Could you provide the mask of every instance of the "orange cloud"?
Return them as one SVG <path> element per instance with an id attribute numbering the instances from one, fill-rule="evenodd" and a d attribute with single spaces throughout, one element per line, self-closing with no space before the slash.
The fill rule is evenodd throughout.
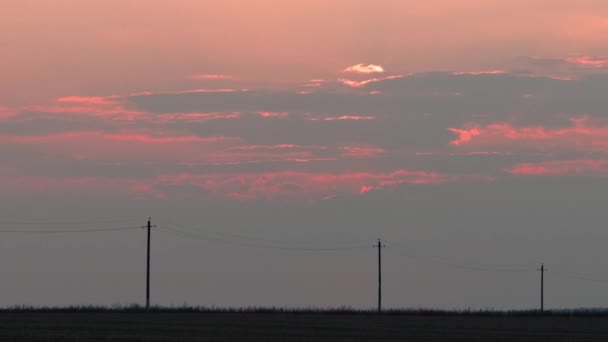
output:
<path id="1" fill-rule="evenodd" d="M 343 71 L 345 72 L 363 74 L 381 73 L 385 72 L 382 66 L 373 64 L 363 65 L 365 64 L 357 64 L 348 67 Z"/>

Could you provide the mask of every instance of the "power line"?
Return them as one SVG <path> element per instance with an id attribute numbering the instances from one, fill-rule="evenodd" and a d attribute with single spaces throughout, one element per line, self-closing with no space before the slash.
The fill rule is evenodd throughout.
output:
<path id="1" fill-rule="evenodd" d="M 577 280 L 582 281 L 598 283 L 608 283 L 608 279 L 597 278 L 593 277 L 589 277 L 584 275 L 573 273 L 563 272 L 553 270 L 552 275 L 560 278 Z"/>
<path id="2" fill-rule="evenodd" d="M 159 230 L 194 239 L 199 240 L 243 247 L 282 250 L 305 251 L 329 251 L 352 250 L 367 248 L 363 245 L 337 247 L 299 247 L 271 244 L 266 244 L 247 242 L 206 236 L 199 234 L 167 227 L 161 227 Z"/>
<path id="3" fill-rule="evenodd" d="M 8 224 L 15 225 L 60 225 L 79 224 L 83 225 L 96 224 L 110 223 L 129 222 L 133 222 L 137 219 L 122 219 L 100 220 L 77 220 L 57 221 L 51 220 L 41 219 L 39 220 L 26 221 L 22 220 L 16 220 L 0 221 L 0 224 L 4 225 Z"/>
<path id="4" fill-rule="evenodd" d="M 272 239 L 266 238 L 262 238 L 258 236 L 254 236 L 243 234 L 232 233 L 215 231 L 205 228 L 201 228 L 197 227 L 197 231 L 189 230 L 184 225 L 177 223 L 165 221 L 166 226 L 175 226 L 181 228 L 185 232 L 196 234 L 201 233 L 201 229 L 205 234 L 215 235 L 220 236 L 220 239 L 242 239 L 255 241 L 265 243 L 276 243 L 281 244 L 290 243 L 294 240 L 281 239 L 273 238 Z M 366 239 L 359 238 L 347 241 L 353 243 L 361 243 L 361 244 L 369 242 L 372 239 Z M 328 239 L 324 236 L 323 241 L 337 242 L 337 240 Z M 307 243 L 311 243 L 315 244 L 319 241 L 306 241 Z M 342 239 L 341 242 L 347 242 Z"/>
<path id="5" fill-rule="evenodd" d="M 407 252 L 401 251 L 401 254 L 407 257 L 417 259 L 434 263 L 453 268 L 460 269 L 476 271 L 497 272 L 519 273 L 520 272 L 532 272 L 534 269 L 522 268 L 500 268 L 480 267 L 476 265 L 468 265 L 457 263 L 449 262 L 438 258 L 428 257 L 420 255 Z"/>
<path id="6" fill-rule="evenodd" d="M 75 233 L 84 233 L 99 232 L 118 231 L 139 229 L 141 227 L 125 227 L 121 228 L 103 228 L 89 229 L 67 230 L 0 230 L 0 233 L 25 234 L 52 234 Z"/>
<path id="7" fill-rule="evenodd" d="M 510 270 L 531 270 L 526 267 L 532 263 L 520 264 L 489 263 L 483 262 L 476 262 L 474 266 L 470 266 L 470 268 L 478 268 L 481 270 L 491 269 Z M 456 261 L 454 257 L 447 258 L 443 257 L 433 256 L 424 255 L 420 253 L 416 252 L 408 252 L 409 256 L 422 258 L 429 259 L 438 263 L 444 263 L 452 265 L 454 264 L 463 265 L 469 265 L 474 264 L 466 260 L 461 259 Z M 398 245 L 409 251 L 416 248 L 414 248 L 409 244 L 404 244 L 398 241 L 394 241 L 393 244 Z"/>

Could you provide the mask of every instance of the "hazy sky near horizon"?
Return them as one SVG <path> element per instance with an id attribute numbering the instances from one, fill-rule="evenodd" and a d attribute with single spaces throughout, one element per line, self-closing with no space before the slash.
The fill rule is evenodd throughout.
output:
<path id="1" fill-rule="evenodd" d="M 332 306 L 372 307 L 375 299 L 375 238 L 386 239 L 386 307 L 527 308 L 538 304 L 538 266 L 544 261 L 550 269 L 546 303 L 551 307 L 606 306 L 608 299 L 601 290 L 608 280 L 608 263 L 604 260 L 608 151 L 608 2 L 601 0 L 319 1 L 69 0 L 5 0 L 0 11 L 0 230 L 57 230 L 138 227 L 151 215 L 158 226 L 153 239 L 153 302 L 162 304 Z M 0 305 L 25 304 L 44 305 L 132 303 L 143 300 L 144 231 L 52 234 L 0 233 L 0 267 L 6 275 Z"/>

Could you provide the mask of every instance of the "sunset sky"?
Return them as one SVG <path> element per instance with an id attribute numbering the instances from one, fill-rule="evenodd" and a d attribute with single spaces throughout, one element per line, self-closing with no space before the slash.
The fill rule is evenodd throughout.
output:
<path id="1" fill-rule="evenodd" d="M 604 0 L 375 0 L 291 1 L 247 0 L 4 0 L 0 10 L 0 196 L 0 230 L 113 228 L 141 226 L 150 215 L 161 230 L 153 233 L 154 300 L 158 304 L 336 306 L 372 307 L 375 299 L 375 256 L 372 245 L 378 237 L 386 241 L 386 307 L 525 308 L 538 305 L 538 268 L 543 261 L 550 268 L 546 303 L 552 307 L 605 306 L 608 263 L 605 259 L 608 177 L 608 3 Z M 26 304 L 45 305 L 132 303 L 143 300 L 145 234 L 139 231 L 46 236 L 11 234 L 0 235 L 0 269 L 5 276 L 0 305 Z"/>

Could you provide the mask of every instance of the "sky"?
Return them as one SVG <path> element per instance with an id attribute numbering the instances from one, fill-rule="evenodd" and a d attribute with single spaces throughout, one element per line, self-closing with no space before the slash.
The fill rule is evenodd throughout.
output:
<path id="1" fill-rule="evenodd" d="M 152 304 L 167 305 L 330 307 L 372 308 L 376 303 L 377 239 L 383 240 L 384 307 L 399 307 L 524 309 L 539 306 L 540 263 L 547 265 L 545 303 L 548 308 L 605 307 L 608 263 L 604 258 L 608 159 L 608 4 L 605 0 L 548 0 L 370 1 L 104 0 L 4 0 L 0 16 L 0 266 L 3 276 L 0 306 L 21 305 L 140 304 L 144 301 L 146 236 L 141 227 L 152 217 Z"/>

